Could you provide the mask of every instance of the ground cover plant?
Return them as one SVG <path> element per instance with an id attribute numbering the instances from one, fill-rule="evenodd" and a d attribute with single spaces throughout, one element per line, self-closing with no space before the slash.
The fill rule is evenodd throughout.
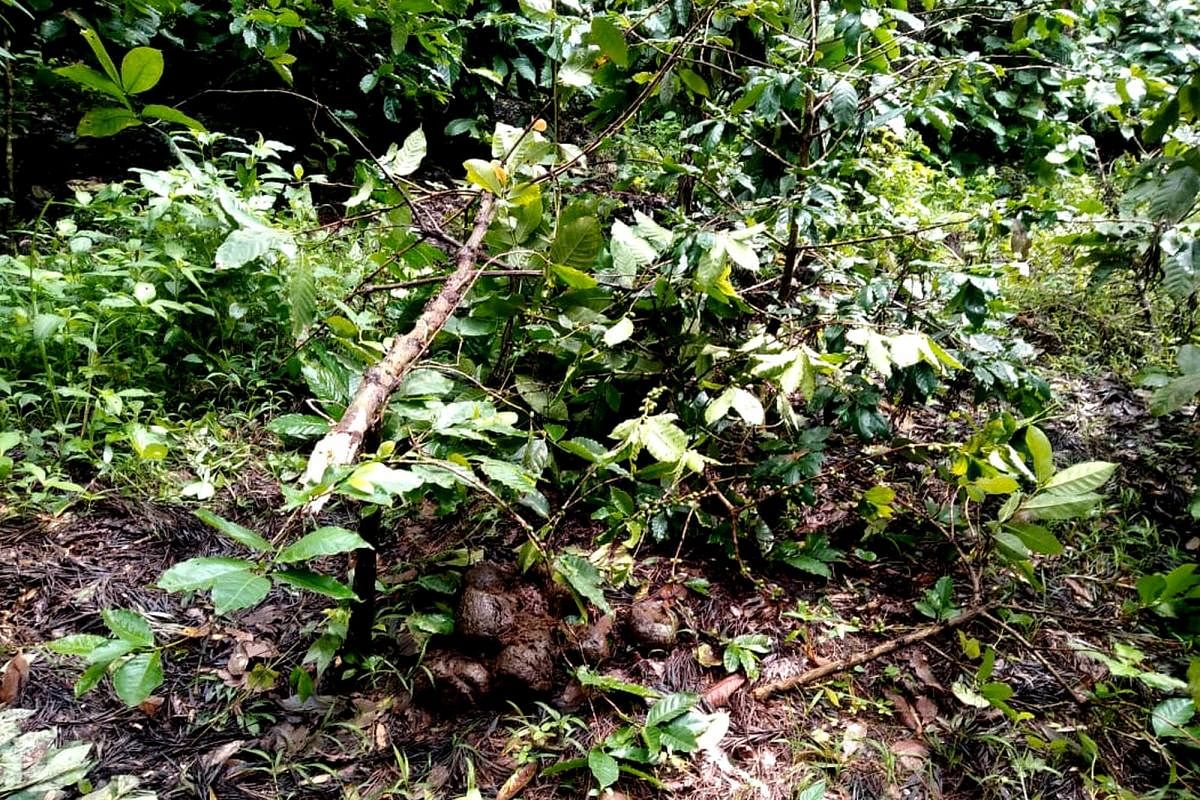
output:
<path id="1" fill-rule="evenodd" d="M 461 798 L 576 797 L 1193 797 L 1200 789 L 1200 656 L 1196 655 L 1200 243 L 1200 6 L 1189 2 L 713 2 L 139 3 L 4 2 L 5 234 L 0 276 L 0 796 Z"/>

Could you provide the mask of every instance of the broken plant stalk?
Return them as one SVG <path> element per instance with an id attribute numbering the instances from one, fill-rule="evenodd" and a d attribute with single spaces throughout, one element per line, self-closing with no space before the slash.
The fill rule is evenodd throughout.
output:
<path id="1" fill-rule="evenodd" d="M 471 235 L 455 254 L 455 270 L 446 280 L 441 290 L 427 304 L 409 332 L 395 339 L 382 359 L 366 371 L 356 392 L 338 423 L 318 442 L 310 456 L 305 474 L 305 482 L 310 485 L 321 483 L 328 468 L 350 464 L 358 454 L 369 429 L 376 424 L 391 393 L 417 361 L 460 304 L 479 275 L 477 264 L 483 240 L 496 211 L 496 197 L 484 192 Z M 310 514 L 317 514 L 331 495 L 326 493 L 311 499 L 304 509 Z"/>
<path id="2" fill-rule="evenodd" d="M 937 636 L 947 631 L 957 628 L 986 613 L 992 605 L 986 604 L 968 609 L 946 620 L 925 626 L 864 651 L 796 675 L 769 682 L 755 689 L 752 694 L 756 700 L 762 701 L 774 694 L 807 685 L 871 661 L 901 649 Z"/>

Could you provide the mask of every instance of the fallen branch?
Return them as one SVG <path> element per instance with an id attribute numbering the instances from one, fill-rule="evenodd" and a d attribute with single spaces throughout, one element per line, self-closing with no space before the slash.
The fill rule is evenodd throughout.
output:
<path id="1" fill-rule="evenodd" d="M 395 339 L 382 359 L 365 372 L 363 379 L 340 420 L 314 447 L 305 472 L 305 482 L 310 485 L 321 483 L 328 468 L 352 463 L 361 448 L 365 434 L 377 421 L 391 393 L 415 363 L 460 304 L 482 270 L 476 267 L 484 237 L 495 213 L 495 197 L 484 192 L 472 233 L 455 254 L 456 269 L 447 279 L 441 290 L 429 301 L 409 332 Z M 304 509 L 311 514 L 317 513 L 328 500 L 329 493 L 312 499 Z"/>
<path id="2" fill-rule="evenodd" d="M 762 701 L 776 693 L 807 685 L 841 672 L 858 666 L 961 626 L 987 612 L 991 606 L 987 604 L 968 609 L 947 620 L 920 628 L 859 653 L 807 671 L 803 673 L 767 683 L 755 689 L 752 694 L 756 700 Z"/>

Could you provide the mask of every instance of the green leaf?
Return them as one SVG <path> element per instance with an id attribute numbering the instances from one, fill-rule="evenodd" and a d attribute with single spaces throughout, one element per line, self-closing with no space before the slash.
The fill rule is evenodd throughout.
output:
<path id="1" fill-rule="evenodd" d="M 105 609 L 100 613 L 105 624 L 113 634 L 137 647 L 152 647 L 154 643 L 154 635 L 148 621 L 143 617 L 135 612 L 124 609 Z"/>
<path id="2" fill-rule="evenodd" d="M 1005 528 L 1016 536 L 1030 551 L 1041 554 L 1054 556 L 1063 553 L 1063 546 L 1046 527 L 1033 524 L 1023 523 L 1011 523 Z"/>
<path id="3" fill-rule="evenodd" d="M 549 257 L 552 263 L 584 269 L 591 267 L 600 253 L 603 238 L 599 222 L 595 216 L 585 216 L 573 220 L 560 227 L 550 249 Z"/>
<path id="4" fill-rule="evenodd" d="M 193 513 L 200 520 L 234 541 L 259 552 L 270 552 L 275 549 L 270 542 L 253 531 L 216 515 L 206 509 L 198 509 Z"/>
<path id="5" fill-rule="evenodd" d="M 308 534 L 282 550 L 275 560 L 280 563 L 289 563 L 352 551 L 358 549 L 371 549 L 371 545 L 354 532 L 343 528 L 330 526 L 320 528 Z"/>
<path id="6" fill-rule="evenodd" d="M 120 87 L 98 71 L 83 64 L 74 64 L 52 70 L 57 74 L 85 87 L 102 92 L 121 102 L 125 102 L 126 98 Z"/>
<path id="7" fill-rule="evenodd" d="M 1154 732 L 1159 738 L 1187 737 L 1184 727 L 1192 718 L 1195 714 L 1196 708 L 1191 698 L 1175 697 L 1163 701 L 1156 706 L 1151 713 L 1151 724 Z"/>
<path id="8" fill-rule="evenodd" d="M 592 40 L 609 59 L 619 67 L 624 68 L 628 67 L 629 61 L 627 44 L 621 31 L 605 17 L 595 16 L 591 20 L 590 35 Z"/>
<path id="9" fill-rule="evenodd" d="M 63 655 L 86 656 L 96 648 L 104 644 L 109 640 L 101 636 L 90 634 L 72 634 L 60 638 L 48 643 L 45 647 L 52 652 Z"/>
<path id="10" fill-rule="evenodd" d="M 325 434 L 330 428 L 329 422 L 323 418 L 312 415 L 296 414 L 286 414 L 271 420 L 266 426 L 268 430 L 278 435 L 301 439 L 311 438 Z"/>
<path id="11" fill-rule="evenodd" d="M 684 67 L 679 69 L 678 74 L 683 84 L 690 90 L 696 94 L 706 98 L 710 97 L 710 91 L 708 86 L 704 79 L 690 69 Z"/>
<path id="12" fill-rule="evenodd" d="M 163 672 L 160 652 L 136 654 L 119 667 L 113 675 L 113 686 L 117 694 L 126 705 L 132 707 L 144 702 L 163 682 Z"/>
<path id="13" fill-rule="evenodd" d="M 310 591 L 337 600 L 351 600 L 356 599 L 355 593 L 347 586 L 334 578 L 304 569 L 290 569 L 276 572 L 271 575 L 278 581 L 305 590 Z"/>
<path id="14" fill-rule="evenodd" d="M 80 676 L 75 683 L 73 687 L 74 696 L 78 698 L 95 688 L 107 672 L 109 666 L 109 662 L 92 663 Z"/>
<path id="15" fill-rule="evenodd" d="M 194 131 L 201 132 L 207 131 L 205 126 L 199 121 L 173 107 L 160 104 L 148 104 L 142 107 L 141 111 L 142 117 L 149 117 L 182 126 Z"/>
<path id="16" fill-rule="evenodd" d="M 114 135 L 124 129 L 142 124 L 138 116 L 128 109 L 120 107 L 103 107 L 88 110 L 80 120 L 77 126 L 76 132 L 78 136 L 102 138 Z"/>
<path id="17" fill-rule="evenodd" d="M 660 693 L 648 687 L 637 684 L 627 682 L 613 676 L 597 674 L 588 667 L 580 667 L 575 672 L 576 678 L 582 686 L 596 688 L 602 691 L 621 691 L 639 697 L 647 699 L 654 699 L 660 697 Z"/>
<path id="18" fill-rule="evenodd" d="M 796 800 L 824 800 L 826 793 L 826 784 L 824 780 L 821 780 L 809 785 L 796 796 Z"/>
<path id="19" fill-rule="evenodd" d="M 689 692 L 676 692 L 663 697 L 654 704 L 648 712 L 644 725 L 649 728 L 659 726 L 682 715 L 694 707 L 699 701 L 699 695 Z"/>
<path id="20" fill-rule="evenodd" d="M 589 752 L 587 761 L 588 767 L 602 790 L 616 783 L 619 777 L 619 767 L 617 761 L 610 755 L 599 749 L 593 749 Z"/>
<path id="21" fill-rule="evenodd" d="M 468 182 L 495 195 L 503 195 L 504 183 L 498 170 L 500 165 L 480 159 L 470 159 L 462 163 L 466 173 Z"/>
<path id="22" fill-rule="evenodd" d="M 1053 453 L 1051 445 L 1047 436 L 1041 429 L 1030 424 L 1025 431 L 1025 444 L 1033 460 L 1033 470 L 1039 484 L 1043 484 L 1053 476 L 1054 472 Z"/>
<path id="23" fill-rule="evenodd" d="M 1079 495 L 1093 491 L 1104 485 L 1111 477 L 1116 468 L 1116 464 L 1110 462 L 1095 461 L 1075 464 L 1055 474 L 1046 484 L 1041 493 L 1062 496 L 1069 495 Z"/>
<path id="24" fill-rule="evenodd" d="M 372 495 L 378 493 L 389 495 L 397 495 L 416 490 L 424 485 L 424 481 L 410 470 L 392 468 L 380 462 L 370 462 L 360 466 L 346 479 L 346 483 L 354 489 L 365 494 Z"/>
<path id="25" fill-rule="evenodd" d="M 604 595 L 601 576 L 595 565 L 583 557 L 570 553 L 562 553 L 554 561 L 555 572 L 580 595 L 590 601 L 605 614 L 612 614 L 612 609 Z"/>
<path id="26" fill-rule="evenodd" d="M 218 269 L 232 269 L 241 267 L 278 249 L 285 244 L 287 238 L 275 231 L 265 228 L 239 228 L 232 231 L 216 251 L 215 264 Z"/>
<path id="27" fill-rule="evenodd" d="M 240 559 L 224 557 L 200 557 L 179 562 L 168 569 L 156 584 L 159 588 L 169 592 L 192 591 L 211 588 L 213 581 L 219 576 L 229 572 L 247 571 L 255 566 L 252 562 Z"/>
<path id="28" fill-rule="evenodd" d="M 1174 412 L 1192 402 L 1200 390 L 1200 374 L 1191 374 L 1174 379 L 1155 391 L 1151 397 L 1150 404 L 1150 412 L 1156 416 L 1160 416 Z"/>
<path id="29" fill-rule="evenodd" d="M 1079 495 L 1068 495 L 1041 493 L 1024 501 L 1020 507 L 1020 511 L 1025 513 L 1032 519 L 1055 520 L 1063 520 L 1075 518 L 1085 515 L 1098 505 L 1103 499 L 1099 494 L 1087 493 Z"/>
<path id="30" fill-rule="evenodd" d="M 219 615 L 257 605 L 267 596 L 271 588 L 271 583 L 267 578 L 248 571 L 223 573 L 215 578 L 212 585 L 212 598 L 215 612 Z"/>
<path id="31" fill-rule="evenodd" d="M 63 327 L 68 320 L 64 317 L 56 314 L 46 313 L 40 313 L 33 318 L 31 325 L 31 330 L 34 341 L 39 342 L 44 342 L 49 339 Z"/>
<path id="32" fill-rule="evenodd" d="M 674 424 L 675 414 L 659 414 L 642 420 L 638 428 L 638 440 L 659 462 L 677 463 L 687 450 L 688 440 L 687 434 Z"/>
<path id="33" fill-rule="evenodd" d="M 105 73 L 114 84 L 120 85 L 121 80 L 114 63 L 96 31 L 87 26 L 81 30 L 81 34 L 92 50 Z"/>
<path id="34" fill-rule="evenodd" d="M 394 153 L 390 151 L 382 161 L 387 171 L 390 175 L 401 177 L 410 175 L 417 171 L 427 152 L 427 141 L 422 128 L 419 127 L 406 137 L 403 143 Z"/>
<path id="35" fill-rule="evenodd" d="M 859 98 L 854 86 L 842 78 L 834 84 L 830 91 L 830 111 L 833 118 L 838 125 L 845 127 L 851 125 L 857 117 L 858 113 Z"/>
<path id="36" fill-rule="evenodd" d="M 122 61 L 121 70 L 121 85 L 127 94 L 138 94 L 153 88 L 161 79 L 164 67 L 163 51 L 148 47 L 136 47 L 127 52 Z"/>
<path id="37" fill-rule="evenodd" d="M 596 278 L 576 268 L 553 263 L 549 268 L 552 274 L 559 278 L 564 284 L 573 289 L 591 289 L 598 285 Z"/>

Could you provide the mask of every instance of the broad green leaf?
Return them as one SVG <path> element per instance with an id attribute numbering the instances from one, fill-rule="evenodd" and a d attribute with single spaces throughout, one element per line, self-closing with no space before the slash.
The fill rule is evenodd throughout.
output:
<path id="1" fill-rule="evenodd" d="M 573 220 L 560 227 L 550 249 L 549 257 L 552 263 L 584 269 L 590 268 L 594 263 L 602 248 L 602 235 L 599 222 L 594 216 L 585 216 Z"/>
<path id="2" fill-rule="evenodd" d="M 704 79 L 689 68 L 683 67 L 678 70 L 679 77 L 683 84 L 690 90 L 696 94 L 706 98 L 710 97 L 710 91 L 708 85 Z"/>
<path id="3" fill-rule="evenodd" d="M 1177 411 L 1195 400 L 1197 394 L 1200 394 L 1200 374 L 1189 374 L 1172 380 L 1155 391 L 1151 397 L 1150 404 L 1150 412 L 1156 416 L 1160 416 Z"/>
<path id="4" fill-rule="evenodd" d="M 114 660 L 131 652 L 136 649 L 136 645 L 131 641 L 124 639 L 109 639 L 103 644 L 95 648 L 83 657 L 88 664 L 100 664 L 107 665 Z"/>
<path id="5" fill-rule="evenodd" d="M 121 85 L 127 94 L 138 94 L 153 88 L 161 79 L 164 67 L 163 51 L 145 46 L 134 48 L 127 52 L 122 61 L 121 70 Z"/>
<path id="6" fill-rule="evenodd" d="M 223 573 L 215 578 L 212 585 L 212 598 L 215 612 L 219 615 L 257 605 L 267 596 L 271 588 L 271 583 L 267 578 L 248 571 Z"/>
<path id="7" fill-rule="evenodd" d="M 590 601 L 605 614 L 612 614 L 612 609 L 605 597 L 602 587 L 602 578 L 595 565 L 583 557 L 570 553 L 563 553 L 554 560 L 555 572 L 580 595 Z"/>
<path id="8" fill-rule="evenodd" d="M 629 339 L 632 335 L 634 331 L 634 323 L 627 317 L 623 317 L 605 332 L 603 339 L 604 343 L 609 347 L 615 347 Z"/>
<path id="9" fill-rule="evenodd" d="M 422 128 L 419 127 L 406 137 L 402 145 L 396 152 L 393 158 L 385 160 L 385 165 L 389 173 L 401 177 L 407 176 L 416 172 L 425 156 L 427 151 L 427 141 Z"/>
<path id="10" fill-rule="evenodd" d="M 98 71 L 83 64 L 74 64 L 52 70 L 57 74 L 83 86 L 102 92 L 121 102 L 125 102 L 126 98 L 120 87 Z"/>
<path id="11" fill-rule="evenodd" d="M 661 414 L 645 418 L 638 427 L 638 441 L 659 461 L 673 463 L 680 460 L 687 448 L 688 442 L 687 434 L 674 424 L 675 414 Z"/>
<path id="12" fill-rule="evenodd" d="M 733 387 L 732 392 L 731 403 L 733 408 L 748 425 L 762 425 L 765 421 L 765 413 L 762 405 L 758 398 L 748 391 L 739 387 Z"/>
<path id="13" fill-rule="evenodd" d="M 576 268 L 552 263 L 549 268 L 551 273 L 572 289 L 590 289 L 595 287 L 599 284 L 596 278 Z"/>
<path id="14" fill-rule="evenodd" d="M 76 132 L 79 137 L 92 137 L 101 138 L 111 136 L 127 128 L 142 124 L 138 116 L 128 109 L 121 107 L 103 107 L 92 109 L 86 112 L 80 120 L 77 126 Z"/>
<path id="15" fill-rule="evenodd" d="M 1151 725 L 1155 734 L 1161 738 L 1186 737 L 1184 727 L 1195 715 L 1196 708 L 1191 698 L 1175 697 L 1162 701 L 1151 711 Z"/>
<path id="16" fill-rule="evenodd" d="M 194 512 L 195 516 L 203 522 L 234 541 L 259 552 L 270 552 L 274 550 L 274 546 L 264 538 L 253 531 L 238 524 L 220 517 L 208 510 L 201 508 Z"/>
<path id="17" fill-rule="evenodd" d="M 372 549 L 370 545 L 355 532 L 339 527 L 327 526 L 313 531 L 282 550 L 275 559 L 279 563 L 291 563 L 320 557 L 348 552 L 358 549 Z M 416 481 L 418 486 L 422 482 Z"/>
<path id="18" fill-rule="evenodd" d="M 1116 464 L 1109 462 L 1094 461 L 1076 464 L 1058 472 L 1047 482 L 1041 493 L 1053 495 L 1080 495 L 1098 489 L 1109 480 L 1116 468 Z"/>
<path id="19" fill-rule="evenodd" d="M 698 703 L 699 695 L 688 692 L 677 692 L 663 697 L 654 704 L 648 712 L 644 725 L 649 728 L 659 726 L 672 720 L 688 711 Z"/>
<path id="20" fill-rule="evenodd" d="M 1031 519 L 1058 520 L 1072 519 L 1085 515 L 1098 505 L 1103 499 L 1100 495 L 1093 493 L 1086 493 L 1078 495 L 1070 495 L 1041 493 L 1023 501 L 1019 509 Z"/>
<path id="21" fill-rule="evenodd" d="M 109 661 L 93 663 L 82 673 L 73 686 L 73 694 L 78 698 L 95 688 L 107 673 L 109 665 Z"/>
<path id="22" fill-rule="evenodd" d="M 975 481 L 974 485 L 978 487 L 987 494 L 992 495 L 1010 494 L 1017 491 L 1020 487 L 1017 481 L 1009 475 L 996 475 L 989 477 L 981 478 Z"/>
<path id="23" fill-rule="evenodd" d="M 286 243 L 286 237 L 275 231 L 264 228 L 238 228 L 231 232 L 217 250 L 215 257 L 215 264 L 218 269 L 232 269 L 241 267 L 280 249 Z"/>
<path id="24" fill-rule="evenodd" d="M 594 16 L 591 21 L 590 32 L 591 39 L 610 60 L 619 67 L 624 68 L 629 65 L 628 48 L 622 32 L 610 21 L 606 18 L 601 16 Z"/>
<path id="25" fill-rule="evenodd" d="M 230 572 L 247 571 L 255 566 L 252 562 L 240 559 L 225 557 L 200 557 L 179 562 L 168 569 L 155 585 L 167 592 L 192 591 L 211 588 L 213 582 L 218 576 Z"/>
<path id="26" fill-rule="evenodd" d="M 374 494 L 378 492 L 390 495 L 396 495 L 415 490 L 424 485 L 424 481 L 408 470 L 393 468 L 379 462 L 370 462 L 360 466 L 347 478 L 347 482 L 351 487 L 365 494 Z"/>
<path id="27" fill-rule="evenodd" d="M 39 342 L 45 342 L 61 329 L 68 322 L 65 317 L 50 313 L 40 313 L 33 318 L 31 325 L 33 340 Z"/>
<path id="28" fill-rule="evenodd" d="M 60 638 L 48 643 L 45 647 L 52 652 L 63 655 L 86 656 L 98 647 L 104 644 L 109 640 L 101 636 L 90 634 L 72 634 Z"/>
<path id="29" fill-rule="evenodd" d="M 502 195 L 507 178 L 500 164 L 496 162 L 490 162 L 480 159 L 470 159 L 462 163 L 466 173 L 468 182 L 495 195 Z"/>
<path id="30" fill-rule="evenodd" d="M 205 126 L 199 121 L 173 107 L 160 104 L 146 104 L 141 110 L 142 117 L 149 117 L 182 126 L 194 131 L 201 132 L 206 130 Z"/>
<path id="31" fill-rule="evenodd" d="M 824 780 L 820 780 L 808 786 L 796 796 L 796 800 L 824 800 L 826 795 L 826 784 Z"/>
<path id="32" fill-rule="evenodd" d="M 408 373 L 395 392 L 396 396 L 411 397 L 441 397 L 454 389 L 454 381 L 449 378 L 437 369 L 421 368 Z"/>
<path id="33" fill-rule="evenodd" d="M 1033 470 L 1039 484 L 1045 484 L 1054 474 L 1053 452 L 1049 439 L 1041 429 L 1030 424 L 1025 430 L 1025 443 L 1033 460 Z"/>
<path id="34" fill-rule="evenodd" d="M 276 572 L 271 575 L 278 581 L 305 590 L 310 591 L 337 600 L 351 600 L 356 598 L 355 594 L 349 587 L 332 577 L 304 569 L 290 569 Z"/>
<path id="35" fill-rule="evenodd" d="M 836 82 L 830 91 L 830 113 L 837 124 L 843 127 L 849 126 L 857 119 L 859 100 L 858 95 L 853 85 L 843 79 Z"/>
<path id="36" fill-rule="evenodd" d="M 136 654 L 119 667 L 113 674 L 113 686 L 117 694 L 126 705 L 132 707 L 143 703 L 163 682 L 163 672 L 160 652 Z"/>
<path id="37" fill-rule="evenodd" d="M 1063 546 L 1048 529 L 1042 526 L 1026 523 L 1011 523 L 1006 526 L 1007 530 L 1017 537 L 1030 551 L 1045 555 L 1060 555 L 1063 551 Z"/>
<path id="38" fill-rule="evenodd" d="M 599 749 L 592 749 L 589 753 L 587 761 L 589 769 L 602 790 L 616 783 L 620 775 L 618 763 L 612 756 Z"/>
<path id="39" fill-rule="evenodd" d="M 161 460 L 167 456 L 169 449 L 165 435 L 159 430 L 153 430 L 144 426 L 134 424 L 129 431 L 129 441 L 138 457 L 143 460 L 155 461 Z"/>
<path id="40" fill-rule="evenodd" d="M 329 431 L 330 425 L 327 420 L 313 415 L 295 414 L 286 414 L 271 420 L 266 426 L 268 430 L 278 435 L 301 439 L 310 438 L 322 435 Z"/>
<path id="41" fill-rule="evenodd" d="M 292 267 L 286 294 L 289 307 L 292 337 L 299 342 L 308 328 L 315 320 L 318 306 L 317 289 L 315 276 L 307 258 L 301 257 Z"/>
<path id="42" fill-rule="evenodd" d="M 154 643 L 154 635 L 148 621 L 138 613 L 129 610 L 119 609 L 103 609 L 101 615 L 105 624 L 114 635 L 138 647 L 152 647 Z"/>

